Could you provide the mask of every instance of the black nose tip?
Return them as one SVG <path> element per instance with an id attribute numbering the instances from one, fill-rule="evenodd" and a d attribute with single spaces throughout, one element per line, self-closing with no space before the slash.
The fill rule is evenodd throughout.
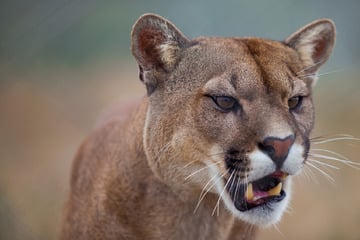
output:
<path id="1" fill-rule="evenodd" d="M 295 136 L 294 135 L 290 135 L 287 137 L 282 139 L 274 137 L 268 137 L 264 139 L 262 143 L 259 143 L 259 149 L 265 153 L 273 160 L 279 170 L 281 168 L 289 152 L 289 151 L 295 140 Z"/>

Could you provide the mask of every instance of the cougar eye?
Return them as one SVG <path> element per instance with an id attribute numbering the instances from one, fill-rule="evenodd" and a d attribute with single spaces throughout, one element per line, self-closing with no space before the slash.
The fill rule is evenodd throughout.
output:
<path id="1" fill-rule="evenodd" d="M 288 104 L 289 108 L 291 111 L 295 110 L 299 107 L 301 106 L 302 101 L 303 97 L 301 96 L 295 96 L 293 97 L 288 100 Z"/>
<path id="2" fill-rule="evenodd" d="M 212 98 L 216 105 L 223 110 L 228 111 L 232 110 L 235 106 L 236 104 L 236 100 L 234 98 L 225 96 L 213 96 Z"/>

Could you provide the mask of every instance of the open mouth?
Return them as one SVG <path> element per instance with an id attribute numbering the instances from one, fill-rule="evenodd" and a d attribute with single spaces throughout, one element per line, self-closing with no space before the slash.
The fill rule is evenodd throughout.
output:
<path id="1" fill-rule="evenodd" d="M 247 184 L 242 184 L 235 186 L 232 184 L 228 184 L 227 189 L 233 202 L 236 208 L 240 211 L 245 211 L 261 206 L 276 202 L 280 202 L 285 198 L 286 194 L 283 188 L 283 184 L 288 174 L 281 171 L 277 171 L 273 173 L 255 181 L 251 182 Z M 234 181 L 238 181 L 238 179 L 234 179 Z"/>

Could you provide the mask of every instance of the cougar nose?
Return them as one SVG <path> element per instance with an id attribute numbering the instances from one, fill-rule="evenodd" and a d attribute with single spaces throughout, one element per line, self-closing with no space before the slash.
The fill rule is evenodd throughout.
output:
<path id="1" fill-rule="evenodd" d="M 259 144 L 259 146 L 260 150 L 267 154 L 274 162 L 279 170 L 282 166 L 295 139 L 295 135 L 290 135 L 283 139 L 282 139 L 274 137 L 268 137 L 264 139 L 262 143 Z"/>

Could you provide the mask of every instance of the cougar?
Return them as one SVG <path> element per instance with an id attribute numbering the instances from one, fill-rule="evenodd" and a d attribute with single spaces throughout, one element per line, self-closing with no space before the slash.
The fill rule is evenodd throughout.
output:
<path id="1" fill-rule="evenodd" d="M 309 136 L 314 124 L 314 109 L 312 99 L 312 88 L 316 81 L 318 69 L 328 58 L 335 43 L 335 26 L 330 19 L 320 19 L 305 26 L 282 41 L 277 41 L 252 37 L 201 37 L 190 40 L 169 21 L 155 14 L 144 14 L 134 24 L 131 35 L 131 50 L 139 66 L 139 77 L 146 87 L 146 95 L 139 100 L 122 107 L 91 134 L 80 147 L 73 163 L 70 194 L 66 209 L 61 239 L 67 240 L 96 239 L 178 239 L 182 240 L 255 239 L 258 228 L 277 223 L 287 208 L 291 193 L 291 180 L 306 165 L 310 144 Z"/>

